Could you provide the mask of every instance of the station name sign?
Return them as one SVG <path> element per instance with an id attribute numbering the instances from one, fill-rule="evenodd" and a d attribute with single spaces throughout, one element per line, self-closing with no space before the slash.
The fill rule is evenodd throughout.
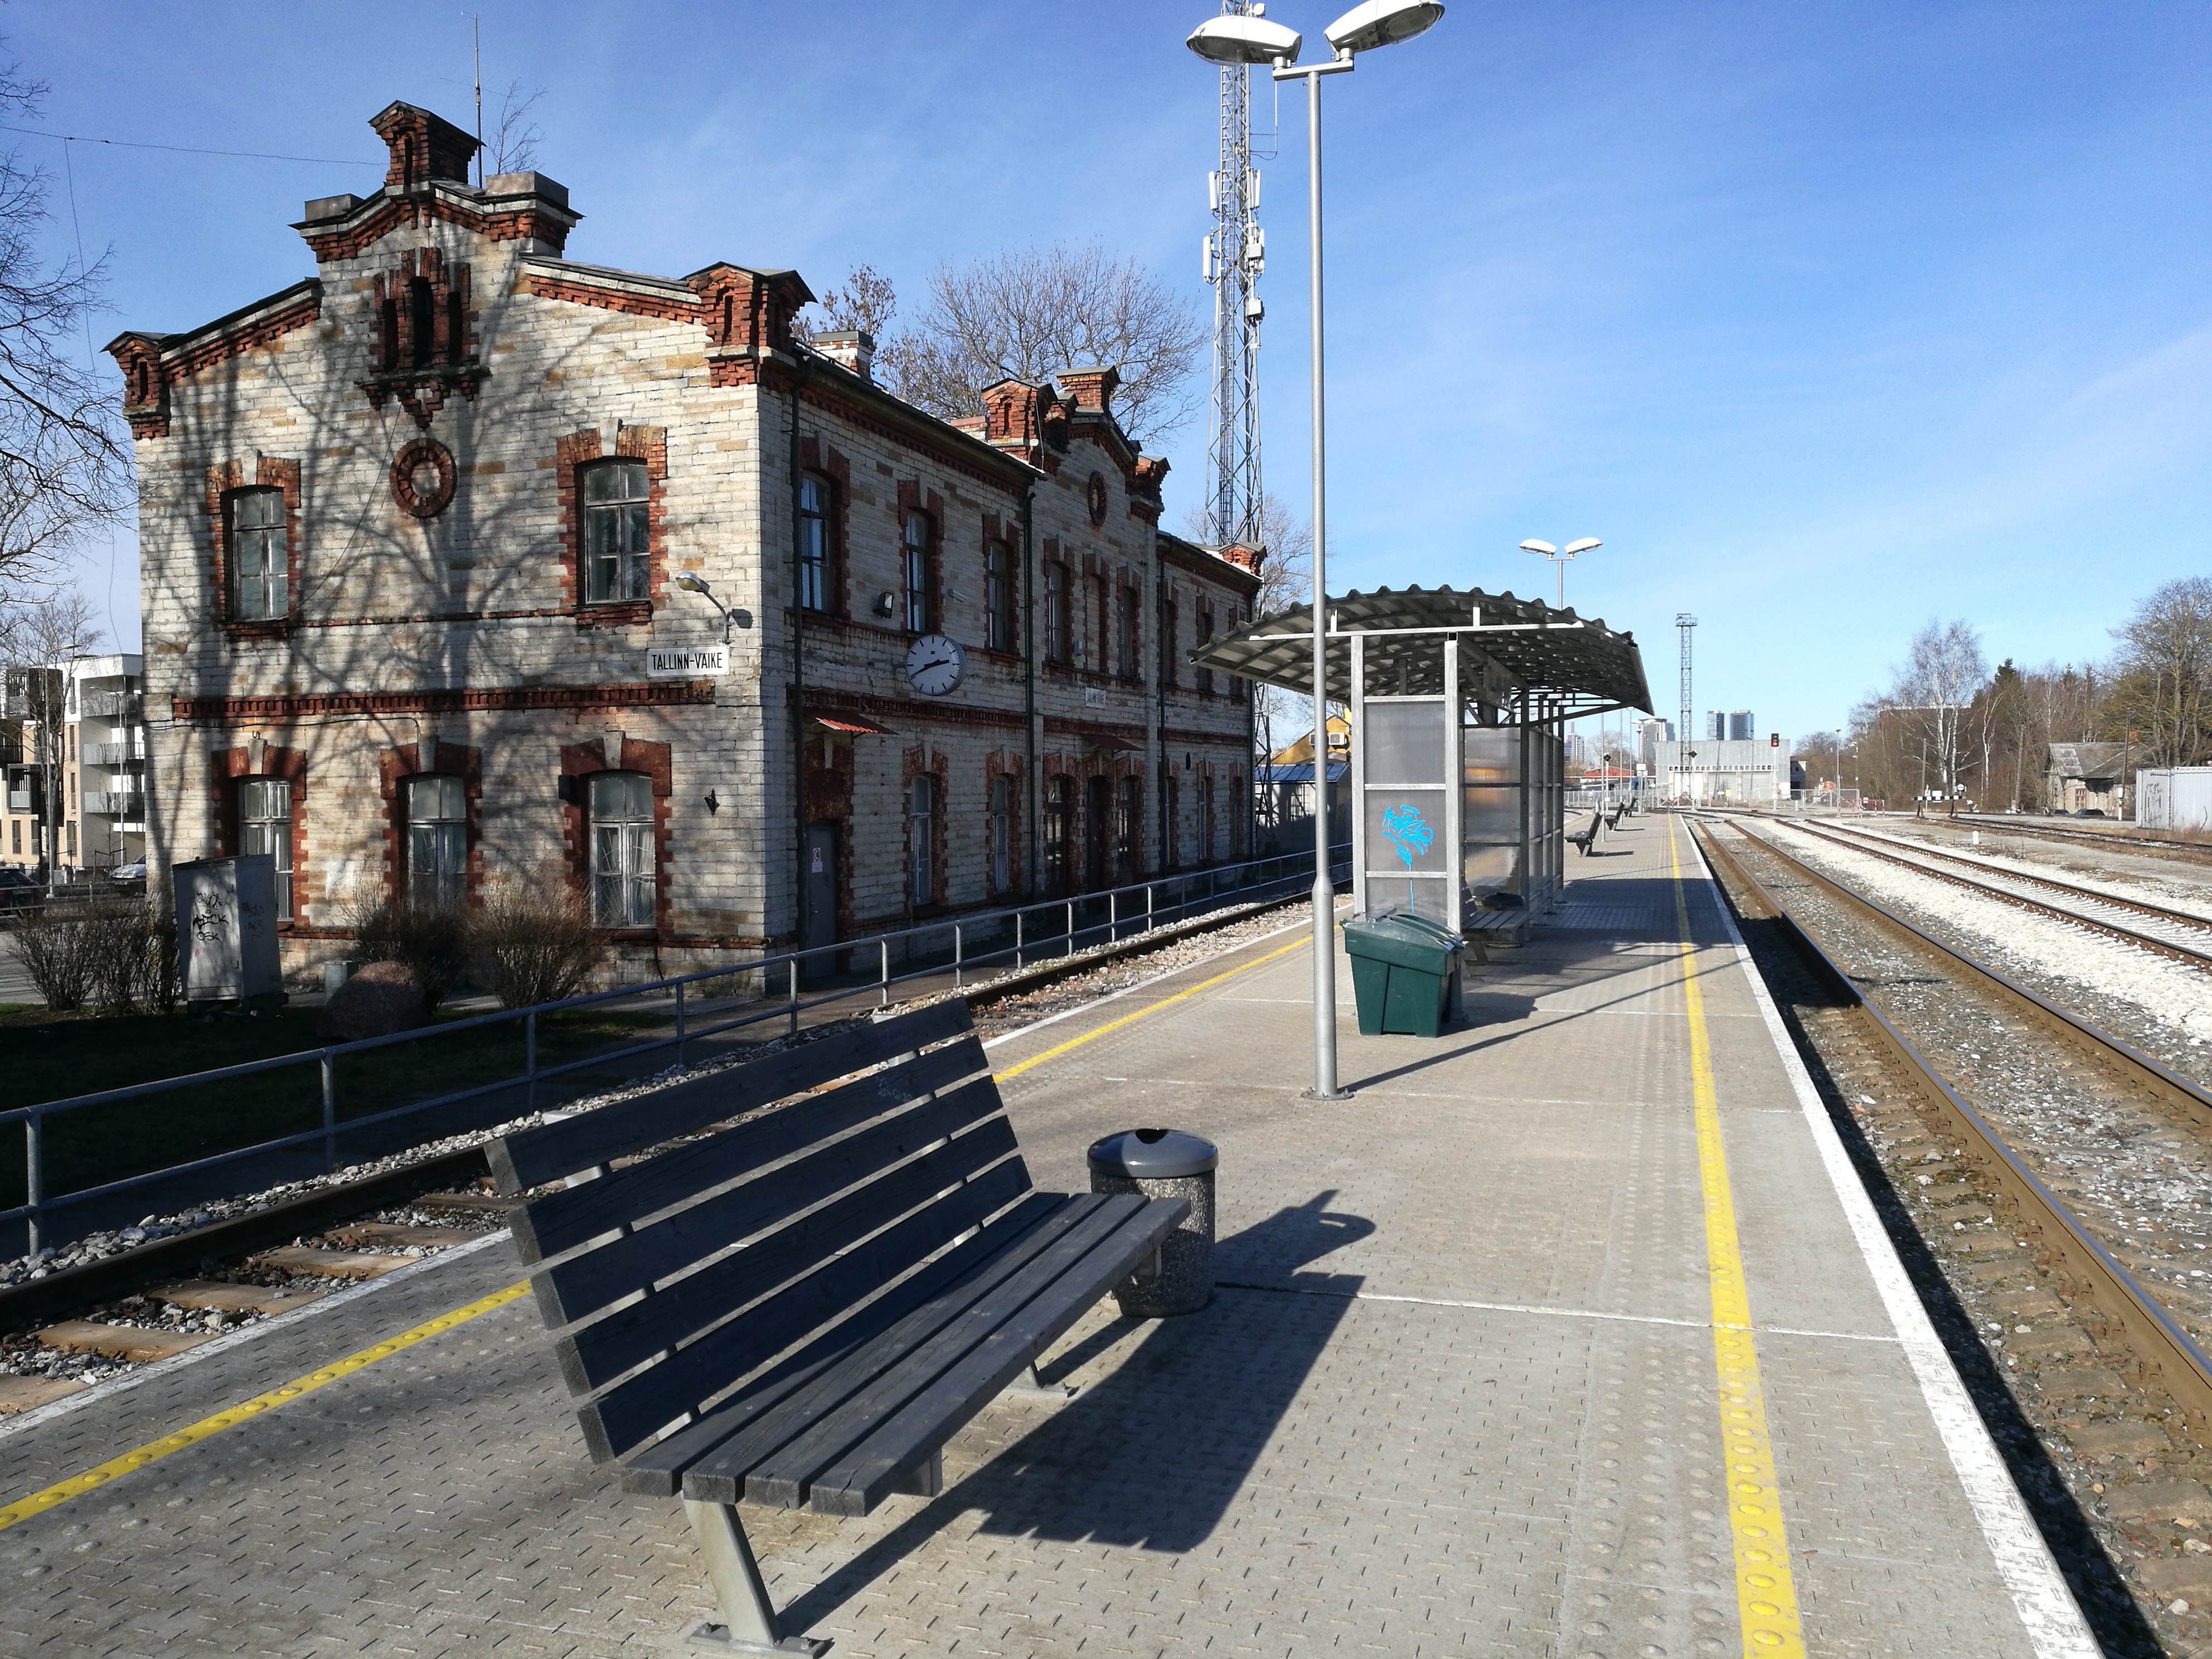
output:
<path id="1" fill-rule="evenodd" d="M 730 669 L 730 651 L 726 644 L 685 648 L 649 647 L 647 657 L 647 675 L 651 679 L 684 679 L 728 675 Z"/>

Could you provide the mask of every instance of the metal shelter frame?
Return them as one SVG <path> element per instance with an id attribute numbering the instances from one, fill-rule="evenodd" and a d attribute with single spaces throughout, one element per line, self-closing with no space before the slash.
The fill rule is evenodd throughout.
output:
<path id="1" fill-rule="evenodd" d="M 1509 888 L 1489 849 L 1514 848 L 1508 905 L 1534 909 L 1550 902 L 1564 881 L 1564 726 L 1569 720 L 1630 708 L 1650 710 L 1650 696 L 1634 636 L 1559 606 L 1476 590 L 1410 588 L 1327 599 L 1325 695 L 1346 705 L 1351 718 L 1354 892 L 1356 909 L 1402 908 L 1464 933 L 1472 910 Z M 1313 694 L 1314 609 L 1309 605 L 1261 619 L 1191 653 L 1193 663 L 1308 695 Z M 1496 841 L 1467 814 L 1495 822 L 1494 799 L 1501 790 L 1516 792 L 1511 842 Z M 1486 753 L 1469 765 L 1469 732 Z M 1504 732 L 1518 732 L 1517 743 L 1500 744 Z"/>

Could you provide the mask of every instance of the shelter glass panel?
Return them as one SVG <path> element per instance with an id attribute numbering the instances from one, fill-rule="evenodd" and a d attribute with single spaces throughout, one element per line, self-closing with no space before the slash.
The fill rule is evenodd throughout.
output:
<path id="1" fill-rule="evenodd" d="M 1402 702 L 1369 699 L 1363 707 L 1366 726 L 1362 769 L 1365 787 L 1371 789 L 1417 786 L 1442 787 L 1447 776 L 1445 710 L 1441 698 Z"/>

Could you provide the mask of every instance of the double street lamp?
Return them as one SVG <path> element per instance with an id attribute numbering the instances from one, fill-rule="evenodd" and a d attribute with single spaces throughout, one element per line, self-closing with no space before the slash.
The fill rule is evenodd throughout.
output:
<path id="1" fill-rule="evenodd" d="M 1562 549 L 1539 539 L 1527 539 L 1519 544 L 1521 550 L 1532 554 L 1543 556 L 1557 568 L 1559 579 L 1559 607 L 1564 609 L 1564 580 L 1565 568 L 1579 554 L 1595 550 L 1603 544 L 1595 538 L 1586 538 L 1571 542 Z"/>
<path id="2" fill-rule="evenodd" d="M 1313 575 L 1312 685 L 1316 802 L 1312 924 L 1314 945 L 1314 1082 L 1309 1097 L 1321 1101 L 1347 1098 L 1337 1082 L 1334 892 L 1328 858 L 1327 757 L 1327 631 L 1322 241 L 1320 77 L 1353 70 L 1356 54 L 1411 38 L 1432 27 L 1445 9 L 1437 0 L 1365 0 L 1322 31 L 1333 54 L 1328 62 L 1297 66 L 1303 39 L 1296 31 L 1257 14 L 1229 14 L 1206 20 L 1187 40 L 1188 47 L 1202 58 L 1228 67 L 1271 66 L 1276 82 L 1304 79 L 1308 87 L 1309 143 L 1310 335 Z"/>

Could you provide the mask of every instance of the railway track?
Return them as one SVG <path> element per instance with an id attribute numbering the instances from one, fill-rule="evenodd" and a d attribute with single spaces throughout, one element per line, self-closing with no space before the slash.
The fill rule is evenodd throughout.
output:
<path id="1" fill-rule="evenodd" d="M 2014 816 L 1967 814 L 1940 822 L 1990 832 L 2131 853 L 2142 853 L 2185 862 L 2212 863 L 2212 845 L 2165 837 L 2153 832 L 2116 832 L 2071 829 L 2043 823 L 2027 823 Z"/>
<path id="2" fill-rule="evenodd" d="M 1698 838 L 1882 1209 L 1931 1310 L 2058 1557 L 2112 1653 L 2197 1652 L 2212 1589 L 2212 1224 L 2202 1196 L 2212 1188 L 2212 1096 L 2130 1047 L 1911 924 L 1867 896 L 1730 822 L 1729 841 L 1700 823 Z M 2201 1178 L 2178 1194 L 2165 1160 L 2194 1158 Z"/>
<path id="3" fill-rule="evenodd" d="M 1917 844 L 1903 843 L 1867 830 L 1776 818 L 1775 823 L 1819 841 L 1869 856 L 2028 911 L 2085 927 L 2201 969 L 2212 969 L 2212 916 L 2108 893 L 2051 877 L 1999 868 L 1970 856 Z M 2064 899 L 2064 904 L 2037 896 L 2039 891 Z"/>

